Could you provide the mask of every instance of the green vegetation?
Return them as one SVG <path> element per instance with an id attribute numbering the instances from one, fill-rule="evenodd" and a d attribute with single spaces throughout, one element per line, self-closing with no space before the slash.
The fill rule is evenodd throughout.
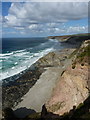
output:
<path id="1" fill-rule="evenodd" d="M 90 45 L 86 46 L 88 47 L 82 48 L 81 53 L 76 57 L 79 58 L 84 58 L 86 56 L 90 56 Z"/>
<path id="2" fill-rule="evenodd" d="M 26 117 L 25 120 L 29 120 L 33 119 L 36 120 L 41 118 L 41 113 L 35 113 L 33 114 L 32 114 Z"/>
<path id="3" fill-rule="evenodd" d="M 75 56 L 77 53 L 79 49 L 77 48 L 75 51 L 70 54 L 69 59 Z"/>
<path id="4" fill-rule="evenodd" d="M 20 119 L 17 118 L 14 114 L 12 109 L 8 108 L 3 111 L 5 119 L 4 117 L 2 120 L 90 120 L 90 96 L 83 102 L 85 103 L 80 103 L 77 108 L 75 106 L 72 110 L 71 109 L 69 113 L 66 113 L 62 116 L 60 116 L 58 115 L 59 118 L 55 119 L 57 118 L 54 119 L 53 117 L 54 115 L 53 113 L 49 113 L 48 111 L 47 116 L 44 116 L 46 117 L 42 119 L 41 113 L 35 113 L 31 115 L 28 115 L 27 117 Z M 72 65 L 72 69 L 75 69 L 76 65 L 77 62 L 81 64 L 83 67 L 84 65 L 87 61 L 89 58 L 87 57 L 90 57 L 90 41 L 87 41 L 85 45 L 82 47 L 76 49 L 69 57 L 70 58 L 75 57 L 75 59 Z M 55 104 L 54 104 L 51 106 L 49 108 L 50 111 L 54 112 L 59 110 L 65 106 L 65 102 L 63 101 L 64 102 L 59 102 Z M 41 62 L 45 62 L 48 63 L 47 59 L 41 59 Z M 52 58 L 54 58 L 54 53 L 52 53 Z M 62 76 L 65 71 L 63 71 L 61 75 Z"/>
<path id="5" fill-rule="evenodd" d="M 83 105 L 84 107 L 84 103 L 80 103 L 77 108 L 78 109 L 80 109 Z"/>
<path id="6" fill-rule="evenodd" d="M 72 64 L 72 69 L 75 69 L 76 65 L 76 63 L 80 63 L 82 67 L 83 66 L 85 66 L 83 65 L 87 62 L 88 63 L 89 62 L 90 52 L 90 41 L 86 41 L 85 45 L 82 47 L 76 49 L 69 57 L 69 59 L 73 57 L 74 57 L 74 62 Z"/>
<path id="7" fill-rule="evenodd" d="M 62 108 L 65 104 L 64 102 L 59 102 L 55 104 L 54 104 L 48 108 L 52 111 L 53 112 L 54 112 Z"/>

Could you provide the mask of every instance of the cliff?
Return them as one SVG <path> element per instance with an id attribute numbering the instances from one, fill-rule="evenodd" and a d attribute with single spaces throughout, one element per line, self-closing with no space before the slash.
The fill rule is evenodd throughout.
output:
<path id="1" fill-rule="evenodd" d="M 61 42 L 65 42 L 72 43 L 81 42 L 85 40 L 90 39 L 90 33 L 86 33 L 84 34 L 78 34 L 70 35 L 56 36 L 49 36 L 48 39 L 56 39 L 60 41 Z"/>
<path id="2" fill-rule="evenodd" d="M 82 103 L 89 97 L 90 83 L 89 75 L 90 61 L 89 63 L 90 55 L 90 40 L 86 41 L 81 45 L 81 47 L 73 52 L 70 57 L 74 57 L 74 61 L 73 61 L 72 65 L 69 66 L 65 71 L 64 73 L 63 71 L 62 77 L 59 78 L 59 81 L 54 89 L 52 96 L 48 102 L 46 103 L 46 107 L 49 113 L 50 112 L 51 112 L 55 114 L 62 115 L 66 113 L 70 113 L 69 112 L 75 105 L 75 109 L 77 109 L 80 104 L 84 104 Z"/>
<path id="3" fill-rule="evenodd" d="M 19 108 L 20 110 L 24 109 L 25 110 L 26 109 L 28 114 L 31 110 L 33 114 L 32 115 L 28 115 L 24 118 L 21 118 L 21 120 L 42 120 L 40 119 L 47 120 L 79 120 L 77 119 L 84 120 L 89 120 L 90 118 L 90 76 L 89 78 L 90 62 L 89 60 L 90 56 L 90 40 L 87 40 L 83 42 L 83 43 L 79 48 L 75 49 L 69 49 L 71 48 L 65 49 L 60 53 L 60 51 L 56 52 L 52 52 L 42 58 L 34 64 L 34 68 L 38 70 L 39 68 L 39 72 L 43 71 L 44 73 L 39 76 L 39 78 L 33 87 L 27 95 L 28 95 L 27 98 L 29 98 L 31 96 L 36 98 L 37 99 L 38 98 L 38 101 L 34 99 L 30 104 L 31 100 L 25 98 L 21 103 L 21 105 L 24 101 L 24 105 L 27 104 L 27 109 L 25 108 Z M 4 119 L 2 120 L 8 120 L 7 118 L 15 120 L 20 120 L 14 114 L 12 110 L 8 108 L 9 109 L 4 109 Z M 43 101 L 43 105 L 41 114 L 39 111 L 39 113 L 34 110 L 28 106 L 31 104 L 31 107 L 35 108 L 36 106 L 33 107 L 34 103 L 35 103 L 38 105 L 39 105 L 37 102 L 41 103 L 42 98 L 46 98 Z M 47 100 L 46 100 L 48 93 L 52 94 L 49 96 Z M 34 94 L 30 92 L 34 90 L 35 93 L 36 93 L 36 97 L 35 95 L 35 94 Z M 24 113 L 25 115 L 25 112 L 18 111 L 22 113 L 22 117 Z M 38 89 L 34 89 L 34 88 L 38 88 Z M 39 89 L 39 93 L 37 90 Z M 36 72 L 35 70 L 35 72 L 34 75 Z M 42 89 L 45 88 L 44 90 Z M 62 68 L 62 72 L 61 70 Z M 52 86 L 53 84 L 53 88 Z"/>

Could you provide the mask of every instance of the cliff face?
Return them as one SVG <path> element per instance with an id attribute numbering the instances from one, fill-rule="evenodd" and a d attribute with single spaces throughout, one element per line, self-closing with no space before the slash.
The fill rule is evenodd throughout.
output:
<path id="1" fill-rule="evenodd" d="M 80 43 L 85 40 L 90 39 L 90 33 L 87 33 L 83 34 L 77 34 L 71 35 L 57 36 L 50 36 L 47 38 L 52 39 L 56 39 L 60 41 L 61 42 L 67 42 L 72 44 L 75 43 L 77 44 L 77 42 L 81 42 Z"/>
<path id="2" fill-rule="evenodd" d="M 29 115 L 25 118 L 20 119 L 23 120 L 38 120 L 36 119 L 41 120 L 43 117 L 43 120 L 74 120 L 74 118 L 76 118 L 75 120 L 90 120 L 90 79 L 89 75 L 90 65 L 90 40 L 86 40 L 81 46 L 80 48 L 74 49 L 64 49 L 63 51 L 59 52 L 52 52 L 42 58 L 34 64 L 34 67 L 38 70 L 37 68 L 39 68 L 39 71 L 45 71 L 45 73 L 41 75 L 37 82 L 34 86 L 32 89 L 35 88 L 35 85 L 39 85 L 38 88 L 37 86 L 33 95 L 33 91 L 31 97 L 30 96 L 31 92 L 30 93 L 29 95 L 27 92 L 27 94 L 30 98 L 27 101 L 25 101 L 25 107 L 23 107 L 25 110 L 26 104 L 27 104 L 29 108 L 27 109 L 29 113 L 29 111 L 32 105 L 32 104 L 36 103 L 35 104 L 39 105 L 38 102 L 41 104 L 41 103 L 40 99 L 45 97 L 46 99 L 48 92 L 49 94 L 50 90 L 51 89 L 50 97 L 46 103 L 44 102 L 42 102 L 46 104 L 42 107 L 42 111 L 40 115 L 40 113 L 35 113 L 31 115 L 27 114 Z M 5 113 L 4 117 L 8 117 L 7 116 L 10 118 L 10 114 L 8 115 L 5 114 L 7 114 L 9 110 L 7 109 L 3 112 Z M 10 109 L 11 116 L 13 120 L 18 120 L 16 117 L 15 119 L 12 117 L 14 117 L 12 112 Z M 48 86 L 52 87 L 52 83 L 54 84 L 54 86 L 53 88 L 47 89 L 49 88 Z M 25 114 L 25 112 L 21 113 L 21 106 L 19 109 L 21 114 Z M 43 94 L 43 92 L 42 88 L 46 88 L 44 90 L 45 94 Z M 32 97 L 34 97 L 35 95 L 35 94 L 37 95 L 33 101 Z M 31 106 L 29 106 L 31 101 L 31 98 L 32 100 L 32 102 Z M 56 78 L 54 82 L 53 81 L 56 75 Z M 64 116 L 63 115 L 64 113 L 68 113 Z M 42 80 L 42 84 L 39 82 L 41 82 L 40 79 Z M 5 118 L 4 120 L 8 120 L 9 119 Z M 37 100 L 36 98 L 37 96 L 39 99 Z M 33 72 L 36 74 L 36 71 Z M 23 99 L 22 104 L 24 101 Z M 60 70 L 59 72 L 59 69 L 62 69 Z M 63 71 L 61 72 L 60 72 L 61 70 Z M 55 71 L 55 75 L 54 73 Z M 39 89 L 39 93 L 38 91 Z M 52 92 L 52 96 L 51 94 Z"/>
<path id="3" fill-rule="evenodd" d="M 47 67 L 60 67 L 61 65 L 61 67 L 65 65 L 66 61 L 67 59 L 68 61 L 68 56 L 76 49 L 65 49 L 61 51 L 51 52 L 45 56 L 41 58 L 36 62 L 35 66 L 41 68 L 39 67 L 44 67 L 42 68 Z M 70 59 L 69 58 L 69 60 L 70 60 Z"/>
<path id="4" fill-rule="evenodd" d="M 61 78 L 56 86 L 56 88 L 54 88 L 54 91 L 52 96 L 49 102 L 47 102 L 46 106 L 48 111 L 57 114 L 61 115 L 65 113 L 71 111 L 69 110 L 73 109 L 73 106 L 77 106 L 76 107 L 81 103 L 83 103 L 83 101 L 87 98 L 89 94 L 88 93 L 88 87 L 87 83 L 88 77 L 88 67 L 86 66 L 82 66 L 78 64 L 77 65 L 75 69 L 74 68 L 73 70 L 71 66 L 67 68 L 67 70 L 63 73 L 62 78 Z"/>
<path id="5" fill-rule="evenodd" d="M 89 95 L 89 89 L 90 85 L 89 87 L 90 82 L 88 78 L 89 71 L 88 70 L 89 65 L 88 64 L 88 49 L 87 49 L 90 43 L 89 39 L 88 41 L 85 41 L 79 49 L 75 52 L 74 52 L 73 56 L 75 59 L 72 65 L 67 68 L 65 72 L 64 71 L 62 75 L 59 79 L 59 81 L 54 89 L 52 96 L 48 102 L 46 103 L 46 107 L 48 111 L 53 113 L 56 114 L 63 115 L 63 114 L 68 112 L 72 109 L 73 109 L 74 105 L 77 108 L 79 104 L 84 102 L 84 101 Z"/>

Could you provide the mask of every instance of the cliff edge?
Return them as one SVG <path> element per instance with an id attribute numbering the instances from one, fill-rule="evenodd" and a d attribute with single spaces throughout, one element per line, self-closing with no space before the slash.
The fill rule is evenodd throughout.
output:
<path id="1" fill-rule="evenodd" d="M 84 41 L 84 42 L 81 46 L 81 47 L 76 50 L 72 53 L 70 57 L 74 57 L 74 61 L 73 61 L 72 65 L 69 66 L 63 73 L 61 77 L 60 77 L 58 82 L 55 88 L 54 89 L 52 96 L 48 102 L 46 103 L 46 107 L 49 113 L 50 112 L 54 114 L 62 115 L 68 113 L 69 113 L 69 112 L 74 106 L 76 110 L 81 103 L 82 105 L 84 101 L 89 97 L 90 87 L 90 83 L 89 74 L 90 64 L 89 60 L 90 56 L 90 40 L 86 40 L 88 41 Z"/>

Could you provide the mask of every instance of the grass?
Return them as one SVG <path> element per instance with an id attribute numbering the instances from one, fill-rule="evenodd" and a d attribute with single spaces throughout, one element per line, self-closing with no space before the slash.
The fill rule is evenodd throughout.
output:
<path id="1" fill-rule="evenodd" d="M 90 56 L 90 45 L 88 45 L 86 48 L 82 48 L 82 50 L 84 52 L 80 53 L 80 55 L 79 56 L 77 56 L 77 58 L 80 58 L 80 57 L 83 58 L 84 56 Z M 84 51 L 83 50 L 84 50 Z"/>
<path id="2" fill-rule="evenodd" d="M 75 57 L 74 62 L 72 64 L 72 69 L 75 69 L 76 65 L 77 62 L 81 64 L 81 66 L 85 66 L 83 65 L 87 62 L 89 62 L 90 54 L 90 41 L 87 41 L 88 45 L 81 48 L 81 47 L 76 49 L 72 54 L 71 52 L 71 56 L 70 54 L 69 59 L 73 57 Z"/>
<path id="3" fill-rule="evenodd" d="M 78 109 L 79 109 L 84 106 L 84 103 L 80 103 L 77 108 Z"/>
<path id="4" fill-rule="evenodd" d="M 41 115 L 41 113 L 33 113 L 35 114 L 28 115 L 25 119 L 26 120 L 28 120 L 35 119 L 33 120 L 40 119 Z"/>
<path id="5" fill-rule="evenodd" d="M 70 54 L 69 59 L 75 56 L 77 53 L 79 49 L 78 47 L 77 49 Z"/>
<path id="6" fill-rule="evenodd" d="M 54 104 L 48 108 L 52 111 L 53 112 L 54 112 L 61 109 L 64 105 L 64 102 L 59 102 L 55 104 Z"/>

